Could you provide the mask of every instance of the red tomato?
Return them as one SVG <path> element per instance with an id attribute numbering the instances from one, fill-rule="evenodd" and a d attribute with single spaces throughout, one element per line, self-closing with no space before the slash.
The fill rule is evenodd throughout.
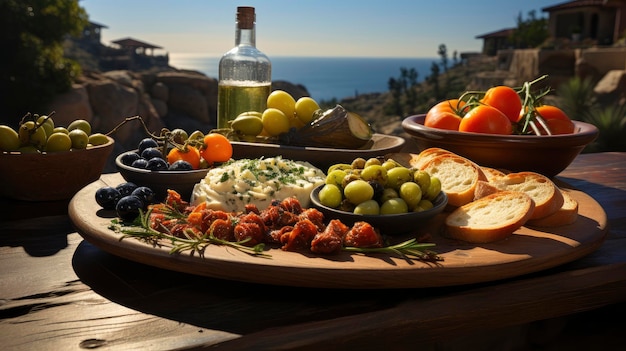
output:
<path id="1" fill-rule="evenodd" d="M 218 162 L 226 162 L 232 157 L 233 151 L 232 145 L 228 139 L 224 135 L 217 133 L 209 133 L 203 138 L 204 146 L 201 151 L 202 157 L 206 160 L 209 165 L 213 165 L 213 163 Z"/>
<path id="2" fill-rule="evenodd" d="M 478 105 L 471 110 L 463 117 L 459 126 L 459 131 L 468 132 L 494 134 L 502 134 L 506 135 L 512 133 L 512 124 L 508 118 L 499 110 L 488 105 Z"/>
<path id="3" fill-rule="evenodd" d="M 539 116 L 545 120 L 550 130 L 551 134 L 555 135 L 558 134 L 570 134 L 574 132 L 575 128 L 574 124 L 566 114 L 559 108 L 555 106 L 549 105 L 543 105 L 536 108 L 536 111 Z"/>
<path id="4" fill-rule="evenodd" d="M 451 112 L 444 111 L 439 113 L 427 114 L 425 120 L 424 125 L 428 127 L 441 129 L 452 130 L 458 130 L 460 124 L 462 119 L 461 117 Z"/>
<path id="5" fill-rule="evenodd" d="M 520 117 L 520 112 L 522 109 L 522 101 L 519 95 L 514 89 L 507 86 L 496 86 L 487 90 L 481 102 L 490 106 L 494 107 L 502 112 L 513 123 L 519 122 Z"/>
<path id="6" fill-rule="evenodd" d="M 167 160 L 169 164 L 171 164 L 179 160 L 183 160 L 189 162 L 192 166 L 193 169 L 198 169 L 200 166 L 200 153 L 198 149 L 192 146 L 187 146 L 185 150 L 182 150 L 178 148 L 174 148 L 169 151 L 167 155 Z"/>
<path id="7" fill-rule="evenodd" d="M 457 99 L 451 99 L 440 102 L 431 108 L 427 113 L 425 118 L 424 125 L 428 127 L 451 130 L 457 130 L 461 121 L 461 117 L 460 116 L 464 111 L 465 102 Z"/>

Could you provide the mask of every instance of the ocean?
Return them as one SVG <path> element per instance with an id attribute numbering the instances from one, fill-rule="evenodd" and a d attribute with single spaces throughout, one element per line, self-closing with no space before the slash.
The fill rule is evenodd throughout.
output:
<path id="1" fill-rule="evenodd" d="M 294 84 L 300 84 L 306 87 L 311 96 L 317 101 L 348 98 L 367 93 L 380 93 L 388 91 L 388 82 L 390 78 L 399 78 L 401 74 L 401 68 L 414 69 L 418 72 L 418 81 L 423 81 L 430 73 L 430 69 L 433 62 L 439 63 L 440 58 L 374 58 L 352 57 L 270 57 L 272 64 L 272 79 L 287 81 Z M 179 69 L 186 69 L 195 70 L 214 78 L 218 78 L 218 65 L 220 57 L 192 54 L 176 54 L 170 53 L 170 65 Z"/>

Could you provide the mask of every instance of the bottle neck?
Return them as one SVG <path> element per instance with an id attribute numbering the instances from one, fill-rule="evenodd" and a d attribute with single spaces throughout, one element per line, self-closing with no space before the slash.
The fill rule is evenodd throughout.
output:
<path id="1" fill-rule="evenodd" d="M 235 40 L 235 44 L 236 46 L 245 45 L 256 47 L 255 29 L 253 25 L 252 28 L 248 29 L 237 28 L 236 33 Z"/>

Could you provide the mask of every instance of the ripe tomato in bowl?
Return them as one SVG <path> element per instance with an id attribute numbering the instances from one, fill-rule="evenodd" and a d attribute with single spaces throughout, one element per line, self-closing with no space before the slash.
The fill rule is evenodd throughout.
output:
<path id="1" fill-rule="evenodd" d="M 534 171 L 552 177 L 563 171 L 586 146 L 597 138 L 599 131 L 594 125 L 579 121 L 572 121 L 574 128 L 573 133 L 566 134 L 544 135 L 491 134 L 466 132 L 428 127 L 424 125 L 426 114 L 408 116 L 402 121 L 403 130 L 410 135 L 420 151 L 432 147 L 440 147 L 466 157 L 480 165 L 512 171 Z"/>

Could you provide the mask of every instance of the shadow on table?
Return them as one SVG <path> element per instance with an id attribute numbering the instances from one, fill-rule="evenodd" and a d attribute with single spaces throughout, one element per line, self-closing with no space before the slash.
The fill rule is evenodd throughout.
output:
<path id="1" fill-rule="evenodd" d="M 74 270 L 81 281 L 97 293 L 114 302 L 145 313 L 206 328 L 223 330 L 243 334 L 268 328 L 304 322 L 328 319 L 389 308 L 418 293 L 426 296 L 445 293 L 445 289 L 402 290 L 348 290 L 283 287 L 223 280 L 170 271 L 127 260 L 105 252 L 84 240 L 76 249 L 72 262 Z"/>

